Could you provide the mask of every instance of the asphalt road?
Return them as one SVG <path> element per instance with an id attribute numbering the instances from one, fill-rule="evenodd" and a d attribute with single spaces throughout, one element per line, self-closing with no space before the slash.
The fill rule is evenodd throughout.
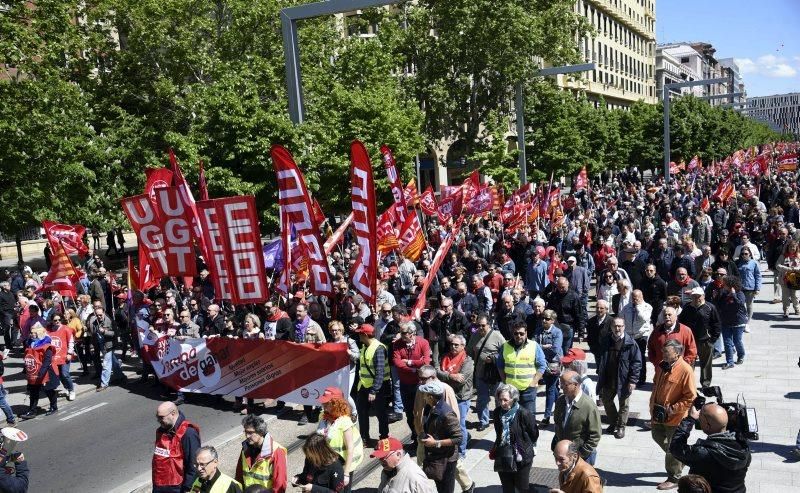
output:
<path id="1" fill-rule="evenodd" d="M 21 445 L 31 469 L 30 492 L 76 492 L 109 491 L 144 473 L 149 473 L 156 427 L 155 410 L 160 401 L 158 388 L 147 384 L 132 384 L 128 388 L 112 387 L 102 393 L 90 392 L 69 403 L 60 398 L 58 415 L 48 417 L 41 415 L 34 419 L 20 423 L 19 427 L 29 435 L 29 440 Z M 239 424 L 241 416 L 230 411 L 230 403 L 224 403 L 221 409 L 214 399 L 193 396 L 179 409 L 200 426 L 203 443 L 228 431 Z"/>

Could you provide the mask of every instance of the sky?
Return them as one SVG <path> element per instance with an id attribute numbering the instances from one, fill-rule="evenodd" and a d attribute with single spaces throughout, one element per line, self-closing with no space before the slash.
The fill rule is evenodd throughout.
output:
<path id="1" fill-rule="evenodd" d="M 711 43 L 716 50 L 716 59 L 733 57 L 738 63 L 748 96 L 762 96 L 800 91 L 800 0 L 656 0 L 656 33 L 657 43 L 685 42 L 700 41 Z"/>

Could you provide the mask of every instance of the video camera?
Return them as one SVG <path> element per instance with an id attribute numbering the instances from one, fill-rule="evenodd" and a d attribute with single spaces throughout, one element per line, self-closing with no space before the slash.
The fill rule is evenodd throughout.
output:
<path id="1" fill-rule="evenodd" d="M 738 440 L 759 440 L 756 409 L 747 407 L 743 396 L 741 396 L 742 403 L 739 402 L 739 395 L 736 403 L 725 403 L 719 386 L 709 386 L 699 390 L 703 395 L 698 395 L 693 404 L 696 409 L 700 410 L 707 402 L 707 397 L 711 397 L 715 398 L 717 404 L 726 410 L 728 418 L 727 430 L 734 432 Z"/>

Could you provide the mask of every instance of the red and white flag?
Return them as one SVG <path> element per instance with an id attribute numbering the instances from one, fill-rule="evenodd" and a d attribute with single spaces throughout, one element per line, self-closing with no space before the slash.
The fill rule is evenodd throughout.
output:
<path id="1" fill-rule="evenodd" d="M 720 182 L 716 190 L 712 195 L 712 199 L 720 199 L 724 203 L 734 194 L 734 189 L 730 176 L 724 180 Z"/>
<path id="2" fill-rule="evenodd" d="M 417 188 L 416 180 L 413 177 L 406 186 L 404 190 L 404 197 L 407 207 L 413 207 L 419 204 L 419 194 Z"/>
<path id="3" fill-rule="evenodd" d="M 778 172 L 792 172 L 797 170 L 798 164 L 798 155 L 793 153 L 789 154 L 786 154 L 779 158 L 778 159 Z"/>
<path id="4" fill-rule="evenodd" d="M 397 232 L 394 226 L 395 221 L 394 216 L 394 207 L 390 207 L 378 218 L 376 235 L 377 239 L 377 247 L 380 252 L 384 254 L 387 254 L 392 251 L 399 248 L 399 241 L 397 236 Z"/>
<path id="5" fill-rule="evenodd" d="M 73 225 L 59 224 L 52 221 L 43 220 L 42 224 L 46 234 L 47 239 L 50 245 L 51 252 L 55 251 L 60 241 L 60 243 L 67 255 L 74 254 L 86 255 L 90 252 L 88 246 L 84 243 L 83 238 L 86 232 L 86 227 L 81 225 Z"/>
<path id="6" fill-rule="evenodd" d="M 163 247 L 163 255 L 159 257 L 165 275 L 176 276 L 193 276 L 197 275 L 196 261 L 193 244 L 193 232 L 194 218 L 191 209 L 187 206 L 180 187 L 167 187 L 155 189 L 156 216 L 160 230 L 158 240 Z"/>
<path id="7" fill-rule="evenodd" d="M 473 214 L 478 215 L 492 211 L 494 205 L 495 193 L 493 188 L 489 187 L 485 187 L 478 191 L 467 204 L 465 209 L 468 214 Z"/>
<path id="8" fill-rule="evenodd" d="M 375 197 L 375 189 L 371 162 L 364 146 L 359 140 L 351 142 L 351 169 L 350 180 L 352 188 L 351 195 L 351 200 L 353 211 L 353 224 L 357 243 L 359 247 L 359 255 L 355 258 L 350 270 L 353 288 L 370 305 L 375 304 L 378 275 L 378 265 L 376 220 L 377 216 Z"/>
<path id="9" fill-rule="evenodd" d="M 417 216 L 414 212 L 407 216 L 400 230 L 399 243 L 400 249 L 405 257 L 415 263 L 421 256 L 422 252 L 425 248 L 426 244 L 422 229 Z"/>
<path id="10" fill-rule="evenodd" d="M 342 239 L 348 227 L 352 224 L 354 218 L 354 214 L 352 211 L 348 216 L 332 235 L 326 240 L 324 244 L 324 249 L 327 256 L 332 252 L 334 248 Z"/>
<path id="11" fill-rule="evenodd" d="M 584 189 L 588 187 L 588 175 L 587 171 L 586 166 L 583 166 L 577 176 L 575 180 L 575 190 L 578 191 Z"/>
<path id="12" fill-rule="evenodd" d="M 431 263 L 431 267 L 423 281 L 415 304 L 411 313 L 413 319 L 419 320 L 422 312 L 426 304 L 427 291 L 437 274 L 445 257 L 449 251 L 460 229 L 463 218 L 459 218 L 451 231 L 441 244 L 434 257 Z"/>
<path id="13" fill-rule="evenodd" d="M 287 223 L 294 228 L 308 257 L 309 279 L 311 293 L 333 297 L 333 281 L 318 228 L 314 226 L 313 208 L 304 178 L 289 151 L 279 145 L 273 145 L 271 149 L 271 155 L 277 176 L 279 197 L 279 203 L 286 217 Z M 287 237 L 290 231 L 282 227 L 282 234 Z"/>
<path id="14" fill-rule="evenodd" d="M 207 252 L 196 202 L 191 191 L 191 189 L 182 172 L 176 157 L 171 147 L 169 150 L 169 157 L 172 168 L 173 178 L 173 183 L 179 192 L 179 196 L 188 215 L 192 229 L 193 235 L 197 242 L 197 244 L 204 256 L 207 256 Z"/>
<path id="15" fill-rule="evenodd" d="M 167 168 L 149 168 L 145 170 L 146 180 L 144 194 L 150 197 L 151 201 L 155 202 L 155 190 L 159 188 L 165 188 L 173 185 L 173 172 Z"/>
<path id="16" fill-rule="evenodd" d="M 254 196 L 236 196 L 197 202 L 197 206 L 201 216 L 202 225 L 209 251 L 210 260 L 206 261 L 213 265 L 216 272 L 213 278 L 216 298 L 229 301 L 236 305 L 242 304 L 259 303 L 266 301 L 269 295 L 266 285 L 266 278 L 257 212 Z"/>
<path id="17" fill-rule="evenodd" d="M 142 270 L 141 261 L 145 261 L 151 267 L 152 277 L 159 279 L 166 275 L 166 254 L 161 223 L 157 215 L 155 207 L 155 196 L 151 197 L 149 193 L 121 199 L 123 210 L 136 234 L 139 247 L 140 263 L 140 271 Z M 157 187 L 155 190 L 164 187 Z"/>
<path id="18" fill-rule="evenodd" d="M 79 274 L 65 250 L 62 243 L 58 242 L 53 250 L 51 254 L 51 266 L 49 271 L 38 291 L 50 291 L 57 292 L 63 296 L 76 297 L 76 287 L 79 281 Z"/>
<path id="19" fill-rule="evenodd" d="M 382 145 L 380 150 L 387 173 L 392 194 L 394 199 L 395 215 L 400 222 L 405 221 L 407 210 L 407 206 L 401 179 L 398 171 L 396 167 L 396 163 L 391 150 L 388 146 Z"/>
<path id="20" fill-rule="evenodd" d="M 438 207 L 432 186 L 429 185 L 427 189 L 421 194 L 420 199 L 420 207 L 425 214 L 429 216 L 432 216 L 436 214 L 437 207 Z"/>

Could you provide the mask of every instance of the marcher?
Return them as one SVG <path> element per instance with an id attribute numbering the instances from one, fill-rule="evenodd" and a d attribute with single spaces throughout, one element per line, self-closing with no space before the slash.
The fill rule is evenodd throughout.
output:
<path id="1" fill-rule="evenodd" d="M 49 408 L 45 413 L 48 417 L 58 412 L 56 389 L 59 383 L 58 374 L 58 367 L 55 362 L 56 349 L 52 345 L 52 340 L 46 333 L 46 329 L 37 323 L 30 329 L 30 337 L 25 343 L 25 371 L 27 379 L 27 391 L 30 397 L 30 405 L 28 411 L 19 417 L 25 420 L 35 418 L 38 413 L 39 392 L 43 389 L 49 401 Z"/>
<path id="2" fill-rule="evenodd" d="M 323 412 L 317 432 L 328 440 L 330 447 L 341 456 L 345 476 L 343 492 L 350 492 L 353 471 L 362 463 L 364 452 L 364 447 L 361 435 L 352 418 L 350 406 L 344 396 L 341 389 L 334 387 L 327 387 L 318 400 L 323 405 Z"/>
<path id="3" fill-rule="evenodd" d="M 494 469 L 499 475 L 503 493 L 527 493 L 529 489 L 530 472 L 539 434 L 534 415 L 527 409 L 519 405 L 519 391 L 514 386 L 507 384 L 499 384 L 495 396 L 497 404 L 494 413 L 494 425 L 496 436 L 494 444 L 490 452 L 490 457 L 494 462 Z"/>
<path id="4" fill-rule="evenodd" d="M 219 459 L 217 450 L 213 447 L 209 446 L 205 446 L 198 449 L 196 454 L 194 463 L 197 471 L 197 477 L 193 483 L 191 491 L 202 493 L 242 493 L 242 485 L 232 478 L 222 473 L 219 469 Z"/>
<path id="5" fill-rule="evenodd" d="M 705 291 L 701 288 L 694 288 L 691 293 L 692 302 L 685 306 L 678 318 L 679 322 L 689 327 L 692 331 L 697 346 L 700 371 L 701 369 L 700 380 L 702 387 L 710 387 L 712 378 L 712 368 L 714 345 L 721 334 L 720 316 L 715 306 L 705 301 Z"/>
<path id="6" fill-rule="evenodd" d="M 346 476 L 344 471 L 342 458 L 331 447 L 325 437 L 317 434 L 311 434 L 305 441 L 302 448 L 305 458 L 303 469 L 301 473 L 293 478 L 292 484 L 297 486 L 303 492 L 321 491 L 339 493 L 344 492 L 347 485 L 345 480 Z"/>
<path id="7" fill-rule="evenodd" d="M 643 361 L 638 347 L 635 341 L 626 331 L 626 324 L 620 317 L 613 320 L 612 332 L 604 338 L 602 342 L 604 349 L 598 364 L 598 374 L 597 389 L 602 401 L 610 425 L 605 429 L 606 433 L 613 433 L 616 439 L 623 439 L 628 419 L 629 399 L 640 378 Z M 619 407 L 615 406 L 614 398 L 618 399 Z"/>
<path id="8" fill-rule="evenodd" d="M 425 437 L 418 440 L 426 448 L 423 469 L 427 476 L 434 481 L 438 493 L 453 493 L 456 476 L 456 463 L 459 457 L 458 448 L 462 438 L 458 416 L 444 399 L 444 389 L 439 382 L 430 382 L 419 386 L 419 391 L 423 394 L 427 405 L 424 417 L 424 427 Z"/>
<path id="9" fill-rule="evenodd" d="M 159 405 L 156 412 L 156 416 L 159 426 L 156 431 L 156 437 L 152 461 L 152 475 L 153 493 L 184 493 L 190 491 L 197 475 L 195 464 L 197 453 L 201 445 L 199 428 L 194 424 L 188 421 L 174 403 L 167 401 Z"/>
<path id="10" fill-rule="evenodd" d="M 506 340 L 498 330 L 493 329 L 486 315 L 478 315 L 477 320 L 478 329 L 471 337 L 468 344 L 467 351 L 475 363 L 474 380 L 477 393 L 476 404 L 476 411 L 479 421 L 476 429 L 480 432 L 485 430 L 489 425 L 489 411 L 488 406 L 490 396 L 494 395 L 496 387 L 500 381 L 500 376 L 495 361 Z"/>
<path id="11" fill-rule="evenodd" d="M 245 438 L 236 471 L 236 479 L 245 489 L 252 485 L 260 485 L 276 493 L 285 493 L 287 486 L 287 449 L 274 440 L 268 432 L 267 423 L 259 416 L 250 414 L 244 417 L 242 423 Z"/>
<path id="12" fill-rule="evenodd" d="M 400 441 L 392 437 L 388 437 L 379 441 L 370 457 L 378 459 L 383 467 L 378 492 L 383 493 L 433 493 L 437 491 L 420 467 L 406 454 Z"/>
<path id="13" fill-rule="evenodd" d="M 370 427 L 369 422 L 370 408 L 374 408 L 378 423 L 380 438 L 385 438 L 389 436 L 388 407 L 388 401 L 390 397 L 391 381 L 387 348 L 374 337 L 374 327 L 368 324 L 363 324 L 354 332 L 358 334 L 362 345 L 359 359 L 360 363 L 358 391 L 356 400 L 359 426 L 365 443 L 368 447 L 376 443 L 370 436 Z"/>
<path id="14" fill-rule="evenodd" d="M 599 475 L 592 465 L 583 460 L 579 452 L 579 448 L 575 443 L 568 440 L 562 440 L 557 443 L 553 449 L 553 453 L 556 464 L 559 471 L 559 490 L 551 490 L 551 493 L 599 493 L 603 491 L 602 484 Z"/>
<path id="15" fill-rule="evenodd" d="M 579 375 L 571 370 L 565 370 L 560 377 L 560 383 L 563 394 L 556 401 L 554 413 L 555 432 L 551 446 L 552 450 L 560 440 L 569 440 L 575 443 L 582 458 L 588 463 L 593 465 L 597 455 L 597 449 L 602 433 L 600 415 L 595 402 L 583 394 Z"/>
<path id="16" fill-rule="evenodd" d="M 543 350 L 536 342 L 528 339 L 527 334 L 527 326 L 523 323 L 518 323 L 512 330 L 512 339 L 504 343 L 497 358 L 497 364 L 500 374 L 500 380 L 517 388 L 520 393 L 520 405 L 527 408 L 534 415 L 536 411 L 536 395 L 538 383 L 547 365 Z"/>
<path id="17" fill-rule="evenodd" d="M 731 276 L 724 276 L 723 281 L 723 287 L 716 303 L 720 316 L 721 331 L 724 344 L 726 363 L 721 369 L 725 370 L 735 368 L 735 364 L 743 364 L 746 353 L 742 339 L 743 333 L 748 321 L 746 298 L 742 291 L 742 285 L 739 277 Z M 734 361 L 734 351 L 737 357 Z"/>

